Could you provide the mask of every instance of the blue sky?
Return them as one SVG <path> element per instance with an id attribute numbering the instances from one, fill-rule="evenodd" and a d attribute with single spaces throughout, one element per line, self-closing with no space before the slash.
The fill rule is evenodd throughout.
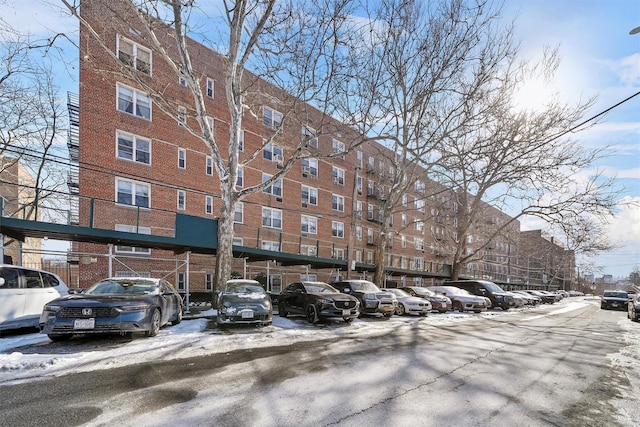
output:
<path id="1" fill-rule="evenodd" d="M 539 58 L 544 45 L 558 46 L 562 60 L 554 87 L 564 99 L 577 101 L 581 98 L 597 96 L 597 101 L 585 118 L 598 114 L 640 90 L 640 34 L 630 35 L 630 30 L 640 25 L 640 0 L 505 0 L 504 20 L 516 19 L 516 35 L 522 42 L 523 58 Z M 600 119 L 600 123 L 572 136 L 589 148 L 612 146 L 612 154 L 598 162 L 595 166 L 609 175 L 617 177 L 616 182 L 624 191 L 621 196 L 626 202 L 635 202 L 636 207 L 621 207 L 616 217 L 611 219 L 609 226 L 609 238 L 618 248 L 593 260 L 592 265 L 602 267 L 599 273 L 626 277 L 635 268 L 640 268 L 640 95 L 614 109 Z M 23 32 L 42 35 L 45 30 L 68 33 L 77 30 L 77 25 L 71 18 L 66 18 L 49 4 L 56 4 L 55 0 L 23 0 L 3 5 L 3 18 Z M 57 73 L 61 77 L 58 83 L 64 90 L 78 91 L 74 69 Z M 527 228 L 540 228 L 533 220 L 522 225 Z M 68 49 L 69 58 L 74 58 L 75 52 Z"/>

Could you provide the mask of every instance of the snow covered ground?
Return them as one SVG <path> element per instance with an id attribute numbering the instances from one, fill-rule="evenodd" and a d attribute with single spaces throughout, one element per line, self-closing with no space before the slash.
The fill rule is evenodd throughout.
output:
<path id="1" fill-rule="evenodd" d="M 46 335 L 37 333 L 0 337 L 0 384 L 19 382 L 42 376 L 57 376 L 75 372 L 109 368 L 150 361 L 164 360 L 227 352 L 232 350 L 254 348 L 341 336 L 373 336 L 412 325 L 415 321 L 433 325 L 472 321 L 480 315 L 454 312 L 443 314 L 433 314 L 427 317 L 395 316 L 389 320 L 367 319 L 357 319 L 350 325 L 340 322 L 316 325 L 307 324 L 302 318 L 293 319 L 274 316 L 272 326 L 259 328 L 245 328 L 222 331 L 210 326 L 211 319 L 216 312 L 211 310 L 200 313 L 196 318 L 185 320 L 180 324 L 163 328 L 155 339 L 141 336 L 92 339 L 74 339 L 68 342 L 52 343 Z M 618 353 L 609 355 L 612 365 L 620 366 L 632 373 L 630 389 L 621 391 L 623 398 L 614 402 L 627 421 L 637 422 L 640 393 L 640 362 L 640 324 L 628 320 L 625 316 L 621 315 L 620 326 L 625 332 L 622 338 L 626 344 Z M 572 298 L 548 307 L 549 311 L 542 314 L 536 311 L 536 316 L 546 316 L 577 309 L 588 304 L 599 304 L 599 300 Z M 479 316 L 512 316 L 530 309 L 525 307 L 504 312 L 491 310 Z"/>

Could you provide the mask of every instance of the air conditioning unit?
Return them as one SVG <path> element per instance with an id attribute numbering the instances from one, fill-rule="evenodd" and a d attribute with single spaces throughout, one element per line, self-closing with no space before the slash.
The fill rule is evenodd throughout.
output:
<path id="1" fill-rule="evenodd" d="M 338 177 L 334 177 L 333 179 L 333 183 L 338 185 L 342 184 L 340 182 L 340 180 Z"/>
<path id="2" fill-rule="evenodd" d="M 302 207 L 306 207 L 309 205 L 305 202 L 302 202 Z"/>
<path id="3" fill-rule="evenodd" d="M 303 166 L 302 169 L 302 175 L 306 177 L 307 176 L 308 176 L 310 172 L 310 168 L 307 166 Z"/>
<path id="4" fill-rule="evenodd" d="M 281 166 L 282 165 L 284 160 L 282 155 L 273 155 L 273 161 L 279 165 Z"/>

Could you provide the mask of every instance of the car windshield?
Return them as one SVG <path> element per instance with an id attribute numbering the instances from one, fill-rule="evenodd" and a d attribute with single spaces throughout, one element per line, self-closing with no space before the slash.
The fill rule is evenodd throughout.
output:
<path id="1" fill-rule="evenodd" d="M 156 288 L 156 284 L 153 282 L 137 279 L 129 279 L 125 280 L 106 280 L 96 283 L 85 292 L 87 294 L 91 294 L 95 295 L 100 294 L 151 294 L 155 292 Z"/>
<path id="2" fill-rule="evenodd" d="M 227 283 L 225 289 L 225 293 L 240 294 L 265 293 L 264 289 L 262 286 L 251 283 L 243 282 L 235 282 L 231 283 Z"/>
<path id="3" fill-rule="evenodd" d="M 424 288 L 412 288 L 415 293 L 419 295 L 428 296 L 434 296 L 435 294 L 434 292 L 428 289 Z"/>
<path id="4" fill-rule="evenodd" d="M 327 284 L 323 283 L 304 283 L 304 287 L 307 293 L 339 293 L 338 290 Z"/>
<path id="5" fill-rule="evenodd" d="M 365 281 L 354 281 L 356 282 L 351 282 L 351 286 L 353 290 L 355 290 L 367 292 L 377 292 L 380 290 L 379 289 L 376 285 L 371 282 Z"/>
<path id="6" fill-rule="evenodd" d="M 505 291 L 499 286 L 493 283 L 486 283 L 485 285 L 487 290 L 488 290 L 493 293 L 505 293 Z"/>
<path id="7" fill-rule="evenodd" d="M 628 294 L 625 292 L 604 292 L 604 296 L 607 297 L 628 298 Z"/>
<path id="8" fill-rule="evenodd" d="M 405 291 L 400 289 L 386 288 L 388 289 L 384 289 L 384 290 L 392 293 L 399 297 L 408 297 L 412 296 Z"/>

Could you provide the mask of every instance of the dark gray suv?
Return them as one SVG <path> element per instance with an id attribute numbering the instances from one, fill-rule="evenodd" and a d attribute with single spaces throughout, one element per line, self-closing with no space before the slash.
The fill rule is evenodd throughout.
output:
<path id="1" fill-rule="evenodd" d="M 360 310 L 361 314 L 373 314 L 378 313 L 383 314 L 386 318 L 390 318 L 395 312 L 397 302 L 397 298 L 393 293 L 382 291 L 372 282 L 365 280 L 352 280 L 350 279 L 332 283 L 332 285 L 341 292 L 354 296 L 360 301 Z"/>
<path id="2" fill-rule="evenodd" d="M 493 307 L 499 307 L 505 310 L 515 306 L 515 301 L 512 295 L 510 295 L 503 290 L 500 286 L 492 282 L 483 280 L 461 280 L 459 281 L 446 281 L 443 285 L 451 286 L 455 286 L 459 288 L 467 290 L 470 294 L 486 297 L 490 299 Z"/>

